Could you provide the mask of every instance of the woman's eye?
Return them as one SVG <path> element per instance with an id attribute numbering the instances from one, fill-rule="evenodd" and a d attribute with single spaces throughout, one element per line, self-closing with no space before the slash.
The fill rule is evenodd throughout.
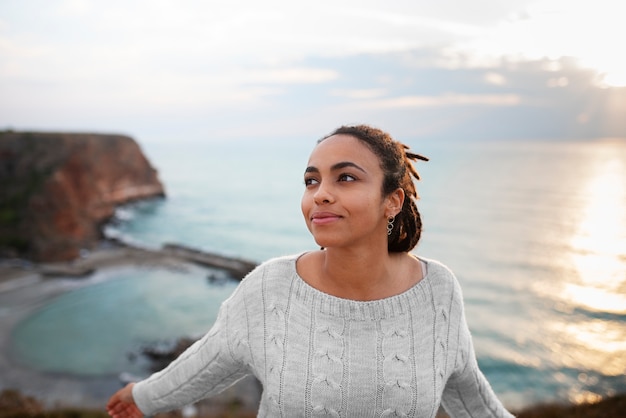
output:
<path id="1" fill-rule="evenodd" d="M 345 181 L 349 182 L 357 180 L 356 179 L 355 177 L 349 174 L 341 174 L 338 179 L 340 181 Z"/>
<path id="2" fill-rule="evenodd" d="M 318 183 L 316 179 L 314 178 L 305 178 L 304 181 L 305 186 L 309 186 Z"/>

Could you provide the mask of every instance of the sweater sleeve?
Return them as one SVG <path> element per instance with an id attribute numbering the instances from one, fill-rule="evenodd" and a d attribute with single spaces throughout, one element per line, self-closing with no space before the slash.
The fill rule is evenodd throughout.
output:
<path id="1" fill-rule="evenodd" d="M 485 377 L 479 368 L 476 358 L 471 335 L 466 321 L 459 282 L 455 283 L 457 300 L 454 301 L 460 311 L 460 320 L 458 324 L 458 333 L 456 357 L 454 369 L 445 386 L 442 397 L 442 404 L 447 413 L 454 418 L 513 418 L 512 414 L 507 411 L 499 400 Z"/>
<path id="2" fill-rule="evenodd" d="M 137 383 L 133 388 L 133 396 L 137 405 L 142 412 L 148 416 L 189 405 L 211 395 L 219 393 L 247 375 L 245 365 L 234 356 L 229 342 L 229 329 L 235 324 L 229 324 L 229 298 L 220 308 L 216 322 L 208 333 L 204 337 L 197 341 L 164 369 Z"/>

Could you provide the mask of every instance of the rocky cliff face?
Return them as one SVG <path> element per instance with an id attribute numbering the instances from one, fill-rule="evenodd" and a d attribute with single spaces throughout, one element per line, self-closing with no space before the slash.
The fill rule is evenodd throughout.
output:
<path id="1" fill-rule="evenodd" d="M 29 258 L 38 261 L 58 261 L 75 259 L 81 250 L 92 248 L 102 236 L 101 225 L 112 216 L 117 205 L 133 200 L 164 195 L 164 188 L 155 171 L 133 138 L 120 135 L 0 132 L 0 252 Z"/>

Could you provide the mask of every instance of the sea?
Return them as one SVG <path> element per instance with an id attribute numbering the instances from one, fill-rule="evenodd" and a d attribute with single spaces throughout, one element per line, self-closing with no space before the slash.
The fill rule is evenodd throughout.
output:
<path id="1" fill-rule="evenodd" d="M 414 253 L 443 262 L 453 270 L 462 286 L 467 318 L 480 367 L 499 397 L 511 408 L 556 401 L 585 402 L 626 391 L 626 140 L 599 139 L 562 141 L 406 141 L 413 150 L 429 157 L 431 161 L 417 164 L 422 178 L 418 185 L 424 232 Z M 115 218 L 105 227 L 106 235 L 141 247 L 158 248 L 170 242 L 209 252 L 260 262 L 278 256 L 316 249 L 300 211 L 304 169 L 316 139 L 303 141 L 268 141 L 144 142 L 140 144 L 165 185 L 167 198 L 137 202 L 118 208 Z M 14 329 L 11 348 L 20 362 L 43 371 L 88 376 L 99 376 L 126 372 L 145 375 L 147 366 L 137 354 L 145 344 L 164 343 L 183 336 L 199 336 L 210 328 L 221 302 L 231 294 L 237 283 L 220 276 L 220 272 L 198 266 L 181 269 L 157 269 L 146 265 L 98 271 L 91 279 L 92 284 L 64 294 L 37 310 Z"/>

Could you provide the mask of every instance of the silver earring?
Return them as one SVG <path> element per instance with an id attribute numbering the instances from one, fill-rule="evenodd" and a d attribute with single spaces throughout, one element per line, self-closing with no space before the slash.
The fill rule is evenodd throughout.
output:
<path id="1" fill-rule="evenodd" d="M 389 237 L 392 233 L 394 227 L 394 223 L 395 217 L 393 216 L 389 216 L 388 219 L 387 230 L 387 234 Z"/>

